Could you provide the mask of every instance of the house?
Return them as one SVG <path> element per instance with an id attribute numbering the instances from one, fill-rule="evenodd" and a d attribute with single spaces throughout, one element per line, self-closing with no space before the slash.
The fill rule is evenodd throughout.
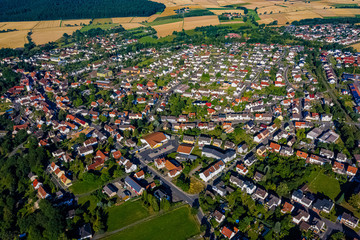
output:
<path id="1" fill-rule="evenodd" d="M 281 199 L 278 197 L 272 194 L 271 193 L 268 197 L 268 201 L 266 203 L 266 207 L 271 210 L 275 210 L 275 208 L 281 204 Z"/>
<path id="2" fill-rule="evenodd" d="M 345 174 L 345 168 L 344 164 L 336 161 L 334 161 L 332 169 L 333 171 L 338 173 L 341 174 Z"/>
<path id="3" fill-rule="evenodd" d="M 177 152 L 181 154 L 190 155 L 193 149 L 193 145 L 184 143 L 182 144 L 180 144 L 177 150 Z"/>
<path id="4" fill-rule="evenodd" d="M 219 223 L 220 223 L 225 220 L 225 215 L 220 212 L 217 210 L 215 210 L 213 214 L 213 218 Z"/>
<path id="5" fill-rule="evenodd" d="M 198 145 L 201 147 L 205 145 L 210 145 L 211 143 L 212 138 L 210 137 L 204 136 L 200 136 L 198 140 Z"/>
<path id="6" fill-rule="evenodd" d="M 164 168 L 165 166 L 165 162 L 166 162 L 165 158 L 159 158 L 154 160 L 154 165 L 159 169 Z"/>
<path id="7" fill-rule="evenodd" d="M 330 212 L 334 206 L 334 204 L 331 200 L 325 199 L 317 199 L 313 205 L 313 210 L 319 213 L 320 212 L 322 211 L 326 213 L 330 213 Z"/>
<path id="8" fill-rule="evenodd" d="M 307 212 L 301 209 L 300 209 L 297 215 L 292 218 L 292 221 L 296 224 L 300 224 L 302 221 L 307 222 L 309 220 L 310 216 L 311 215 Z"/>
<path id="9" fill-rule="evenodd" d="M 331 151 L 326 149 L 321 148 L 320 151 L 319 155 L 320 153 L 320 155 L 329 159 L 335 158 L 334 157 L 334 152 Z"/>
<path id="10" fill-rule="evenodd" d="M 247 153 L 248 151 L 248 145 L 244 143 L 244 144 L 239 145 L 238 148 L 238 153 L 243 154 Z"/>
<path id="11" fill-rule="evenodd" d="M 134 177 L 137 179 L 144 179 L 145 178 L 145 174 L 143 170 L 142 170 L 138 171 L 138 172 L 134 174 Z"/>
<path id="12" fill-rule="evenodd" d="M 353 166 L 349 165 L 347 168 L 346 174 L 351 176 L 355 176 L 357 173 L 358 168 Z"/>
<path id="13" fill-rule="evenodd" d="M 244 176 L 248 173 L 248 169 L 242 164 L 237 164 L 236 169 L 236 170 L 239 174 Z"/>
<path id="14" fill-rule="evenodd" d="M 225 225 L 221 230 L 221 232 L 225 238 L 230 239 L 232 239 L 235 235 L 237 231 L 237 229 L 231 230 L 227 227 Z"/>
<path id="15" fill-rule="evenodd" d="M 210 158 L 219 159 L 217 160 L 222 159 L 225 163 L 230 161 L 234 159 L 236 156 L 236 151 L 232 149 L 225 150 L 225 151 L 219 148 L 218 148 L 211 146 L 204 146 L 202 150 L 202 154 L 200 155 L 205 156 Z"/>
<path id="16" fill-rule="evenodd" d="M 257 182 L 262 181 L 262 180 L 264 176 L 263 174 L 257 171 L 256 171 L 254 175 L 254 180 Z"/>
<path id="17" fill-rule="evenodd" d="M 104 189 L 101 191 L 109 197 L 113 197 L 116 196 L 118 190 L 113 184 L 110 183 L 106 185 L 102 188 Z"/>
<path id="18" fill-rule="evenodd" d="M 255 192 L 254 192 L 252 197 L 257 200 L 258 200 L 263 203 L 268 195 L 268 192 L 267 191 L 263 189 L 258 187 Z"/>
<path id="19" fill-rule="evenodd" d="M 178 175 L 182 172 L 182 167 L 180 163 L 175 160 L 166 160 L 165 164 L 165 168 L 170 172 L 168 172 L 168 176 L 172 178 Z"/>
<path id="20" fill-rule="evenodd" d="M 90 239 L 92 238 L 92 232 L 91 227 L 89 223 L 86 223 L 86 224 L 79 228 L 79 238 L 78 238 L 79 240 Z"/>
<path id="21" fill-rule="evenodd" d="M 216 162 L 201 173 L 199 175 L 202 180 L 206 182 L 207 182 L 218 174 L 224 169 L 225 169 L 225 163 L 221 160 L 220 160 Z"/>
<path id="22" fill-rule="evenodd" d="M 184 135 L 183 138 L 183 142 L 189 144 L 194 144 L 195 142 L 195 137 L 191 136 Z"/>
<path id="23" fill-rule="evenodd" d="M 289 202 L 285 202 L 281 211 L 283 214 L 287 213 L 291 213 L 294 209 L 295 207 L 291 204 Z"/>
<path id="24" fill-rule="evenodd" d="M 149 147 L 153 149 L 161 146 L 165 143 L 170 139 L 170 137 L 161 132 L 155 132 L 146 136 L 141 139 L 141 142 L 147 145 L 147 147 Z"/>
<path id="25" fill-rule="evenodd" d="M 356 228 L 358 225 L 359 220 L 355 217 L 349 214 L 344 212 L 341 216 L 340 219 L 340 223 L 341 223 L 347 226 L 352 228 Z"/>
<path id="26" fill-rule="evenodd" d="M 141 195 L 143 193 L 144 189 L 144 188 L 139 185 L 132 177 L 128 176 L 125 179 L 125 184 L 138 195 Z"/>

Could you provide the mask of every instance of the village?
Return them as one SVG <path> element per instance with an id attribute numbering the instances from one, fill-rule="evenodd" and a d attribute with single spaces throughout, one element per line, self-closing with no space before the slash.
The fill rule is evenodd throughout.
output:
<path id="1" fill-rule="evenodd" d="M 47 165 L 42 167 L 56 189 L 45 183 L 44 178 L 29 171 L 29 180 L 39 199 L 50 199 L 55 204 L 67 205 L 69 214 L 74 213 L 81 197 L 91 192 L 81 189 L 85 185 L 93 190 L 100 189 L 106 198 L 122 203 L 139 198 L 145 193 L 154 196 L 160 205 L 165 201 L 170 203 L 183 202 L 196 209 L 196 217 L 201 225 L 208 226 L 208 236 L 212 239 L 218 238 L 237 239 L 254 234 L 263 237 L 294 228 L 325 240 L 335 231 L 341 231 L 354 238 L 359 236 L 359 220 L 352 208 L 344 207 L 344 196 L 355 195 L 360 191 L 358 168 L 360 161 L 360 140 L 354 131 L 339 130 L 342 123 L 358 130 L 360 124 L 357 120 L 360 109 L 360 93 L 357 68 L 360 59 L 358 54 L 336 50 L 321 50 L 320 57 L 311 59 L 310 49 L 296 45 L 266 44 L 231 41 L 222 46 L 184 44 L 172 47 L 135 49 L 136 39 L 119 40 L 115 33 L 105 37 L 90 37 L 84 44 L 45 52 L 27 59 L 3 58 L 1 64 L 9 66 L 20 81 L 1 96 L 1 106 L 7 106 L 2 115 L 7 116 L 13 124 L 12 131 L 1 131 L 2 137 L 26 133 L 36 137 L 39 147 L 47 150 L 51 155 Z M 347 33 L 358 35 L 358 30 L 344 25 L 335 29 L 330 25 L 305 26 L 288 29 L 297 37 L 348 44 L 358 40 Z M 80 239 L 100 238 L 89 222 L 80 227 Z M 249 213 L 241 212 L 231 199 L 240 200 Z M 238 39 L 240 34 L 227 34 L 227 39 Z M 340 189 L 340 185 L 352 185 L 349 189 Z M 317 33 L 320 29 L 326 29 L 320 37 Z M 27 69 L 19 67 L 25 61 Z M 330 188 L 326 181 L 334 183 Z M 346 106 L 345 114 L 341 106 Z M 318 182 L 323 177 L 325 182 Z"/>

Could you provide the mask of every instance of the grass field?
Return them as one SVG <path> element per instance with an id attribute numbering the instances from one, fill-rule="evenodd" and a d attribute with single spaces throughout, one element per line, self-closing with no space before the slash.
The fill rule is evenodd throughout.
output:
<path id="1" fill-rule="evenodd" d="M 108 209 L 107 210 L 108 216 L 107 223 L 108 229 L 106 230 L 110 232 L 123 227 L 147 217 L 151 215 L 147 208 L 143 207 L 141 201 L 137 201 L 131 202 L 132 201 L 128 201 L 123 204 L 118 206 L 114 206 Z"/>
<path id="2" fill-rule="evenodd" d="M 318 171 L 316 171 L 309 175 L 308 180 L 309 184 L 308 185 L 309 189 L 314 193 L 321 193 L 327 196 L 333 200 L 336 198 L 341 191 L 339 182 L 333 177 L 327 175 L 322 172 Z"/>
<path id="3" fill-rule="evenodd" d="M 112 240 L 123 239 L 150 240 L 181 240 L 188 239 L 193 236 L 198 234 L 200 232 L 199 225 L 195 219 L 191 214 L 188 206 L 184 206 L 165 214 L 150 220 L 124 230 L 104 239 Z"/>
<path id="4" fill-rule="evenodd" d="M 90 192 L 97 189 L 97 188 L 101 187 L 103 183 L 102 182 L 100 178 L 99 177 L 96 181 L 92 182 L 78 180 L 74 182 L 70 188 L 71 191 L 75 194 L 81 194 Z"/>

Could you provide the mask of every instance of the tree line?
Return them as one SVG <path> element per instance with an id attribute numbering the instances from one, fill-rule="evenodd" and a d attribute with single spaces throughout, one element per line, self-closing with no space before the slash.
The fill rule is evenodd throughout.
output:
<path id="1" fill-rule="evenodd" d="M 146 0 L 131 0 L 133 1 L 123 0 L 65 0 L 61 1 L 57 0 L 53 1 L 39 0 L 30 1 L 20 0 L 4 0 L 0 6 L 0 21 L 27 21 L 46 20 L 69 19 L 75 19 L 120 17 L 139 16 L 149 16 L 165 9 L 165 4 L 154 2 Z"/>

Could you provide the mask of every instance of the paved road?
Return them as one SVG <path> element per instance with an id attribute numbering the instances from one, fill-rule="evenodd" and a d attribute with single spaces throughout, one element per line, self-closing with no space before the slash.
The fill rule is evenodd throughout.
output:
<path id="1" fill-rule="evenodd" d="M 19 149 L 23 148 L 24 145 L 26 141 L 22 143 L 15 148 L 8 156 L 8 158 L 12 157 L 15 153 L 16 154 Z"/>

